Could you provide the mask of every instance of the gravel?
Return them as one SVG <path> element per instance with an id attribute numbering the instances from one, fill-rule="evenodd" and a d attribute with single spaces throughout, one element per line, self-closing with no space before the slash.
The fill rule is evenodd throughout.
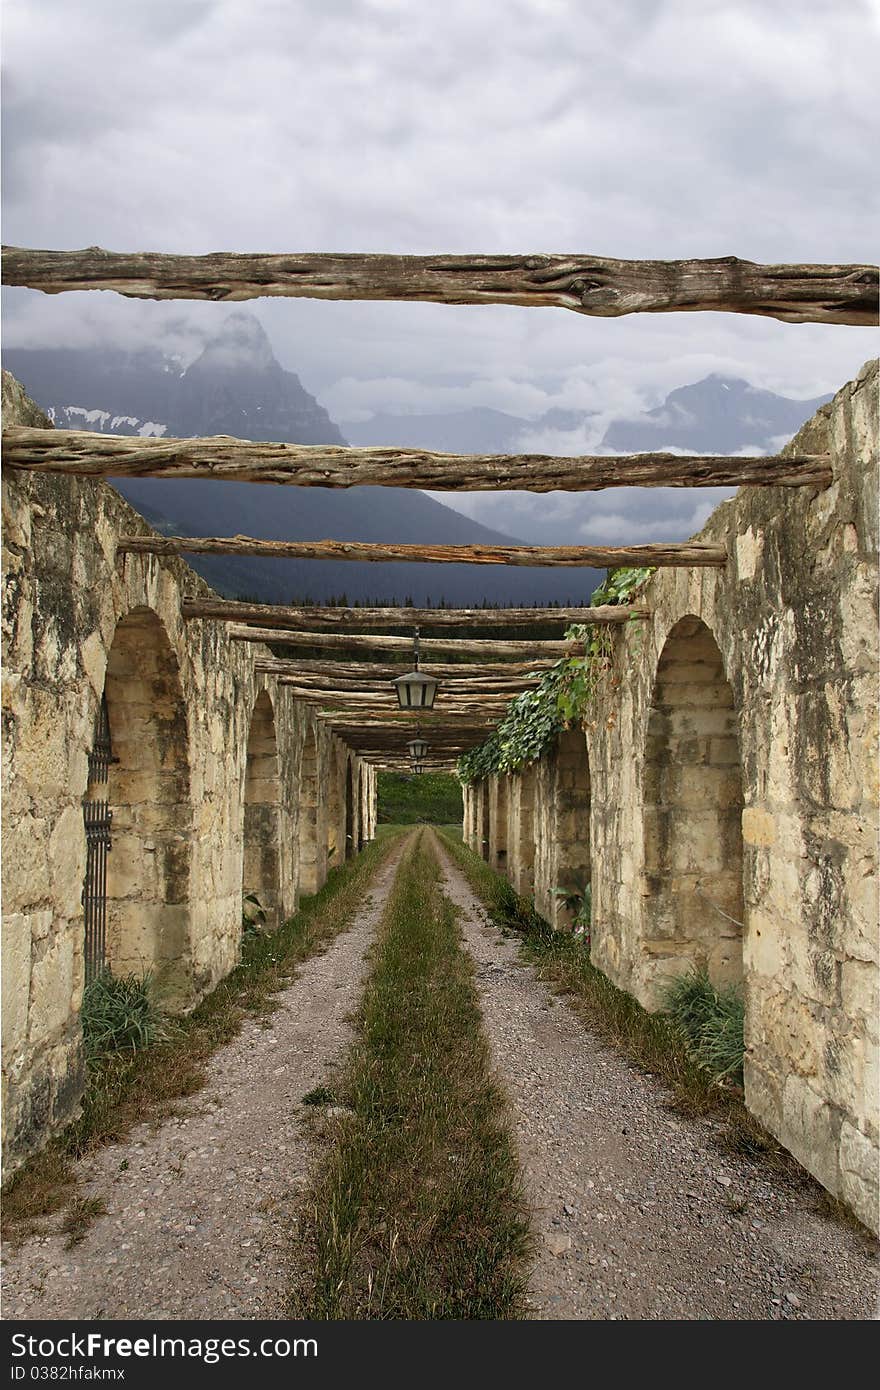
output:
<path id="1" fill-rule="evenodd" d="M 278 1010 L 265 1020 L 248 1020 L 237 1037 L 212 1057 L 204 1089 L 179 1103 L 178 1114 L 155 1130 L 141 1125 L 122 1142 L 100 1149 L 79 1164 L 83 1194 L 103 1199 L 108 1211 L 94 1221 L 81 1243 L 67 1252 L 63 1235 L 52 1233 L 31 1237 L 18 1248 L 7 1246 L 4 1259 L 4 1313 L 7 1318 L 52 1319 L 244 1319 L 281 1317 L 291 1281 L 291 1239 L 311 1165 L 318 1153 L 316 1107 L 302 1105 L 302 1096 L 326 1081 L 333 1064 L 344 1056 L 351 1039 L 350 1016 L 360 997 L 366 970 L 365 959 L 403 848 L 403 842 L 379 870 L 354 927 L 336 938 L 325 953 L 304 963 L 292 985 L 277 996 Z"/>
<path id="2" fill-rule="evenodd" d="M 765 1166 L 734 1158 L 720 1148 L 712 1123 L 675 1115 L 661 1083 L 636 1071 L 600 1040 L 520 962 L 517 945 L 493 927 L 458 869 L 441 850 L 446 892 L 459 907 L 466 942 L 475 959 L 486 1028 L 510 1107 L 538 1247 L 529 1283 L 530 1315 L 536 1319 L 865 1319 L 875 1316 L 878 1246 L 866 1236 L 816 1211 L 814 1189 L 788 1187 Z M 335 1122 L 301 1097 L 326 1081 L 351 1041 L 350 1017 L 361 995 L 368 951 L 403 849 L 403 841 L 377 874 L 356 926 L 336 938 L 325 954 L 306 962 L 269 1019 L 251 1021 L 210 1061 L 206 1086 L 157 1129 L 141 1126 L 122 1143 L 104 1147 L 80 1163 L 84 1194 L 101 1198 L 108 1206 L 74 1250 L 64 1250 L 64 1236 L 49 1230 L 4 1253 L 6 1318 L 85 1319 L 282 1318 L 287 1291 L 302 1272 L 291 1268 L 293 1237 L 309 1176 L 320 1150 L 319 1130 Z"/>
<path id="3" fill-rule="evenodd" d="M 811 1182 L 793 1188 L 763 1163 L 740 1159 L 721 1149 L 713 1122 L 676 1115 L 661 1082 L 636 1070 L 592 1033 L 520 960 L 518 945 L 493 926 L 459 870 L 441 848 L 446 892 L 461 910 L 461 926 L 475 962 L 486 1028 L 502 1084 L 509 1095 L 526 1191 L 532 1208 L 537 1251 L 529 1282 L 530 1315 L 537 1319 L 743 1320 L 869 1319 L 876 1315 L 878 1246 L 869 1236 L 816 1210 L 816 1191 Z"/>

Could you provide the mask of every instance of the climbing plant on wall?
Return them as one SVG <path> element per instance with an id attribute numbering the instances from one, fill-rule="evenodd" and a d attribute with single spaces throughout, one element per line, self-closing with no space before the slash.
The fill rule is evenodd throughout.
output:
<path id="1" fill-rule="evenodd" d="M 611 665 L 614 638 L 608 627 L 580 623 L 566 630 L 566 639 L 582 641 L 585 646 L 584 655 L 560 660 L 544 674 L 536 687 L 515 697 L 508 706 L 504 717 L 486 741 L 458 760 L 458 777 L 465 784 L 478 781 L 492 774 L 513 772 L 537 760 L 562 729 L 584 719 L 599 681 Z M 590 606 L 628 604 L 654 572 L 652 568 L 623 567 L 610 572 L 603 584 L 593 592 Z"/>

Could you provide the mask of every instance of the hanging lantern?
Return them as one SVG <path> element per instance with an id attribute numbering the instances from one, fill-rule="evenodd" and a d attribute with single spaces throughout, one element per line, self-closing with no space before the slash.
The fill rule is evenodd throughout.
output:
<path id="1" fill-rule="evenodd" d="M 407 748 L 410 754 L 411 759 L 414 765 L 423 763 L 428 750 L 428 742 L 418 734 L 415 738 L 407 743 Z"/>
<path id="2" fill-rule="evenodd" d="M 419 630 L 417 626 L 414 631 L 414 670 L 397 678 L 393 682 L 396 689 L 400 709 L 432 709 L 439 682 L 435 678 L 425 675 L 419 671 Z"/>

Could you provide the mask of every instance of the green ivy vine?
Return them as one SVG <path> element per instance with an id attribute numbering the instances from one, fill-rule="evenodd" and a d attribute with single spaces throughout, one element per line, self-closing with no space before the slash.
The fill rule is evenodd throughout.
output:
<path id="1" fill-rule="evenodd" d="M 614 648 L 613 632 L 606 625 L 578 624 L 567 628 L 565 639 L 582 641 L 586 646 L 583 656 L 562 659 L 545 672 L 536 687 L 517 696 L 510 702 L 504 717 L 487 740 L 460 758 L 457 765 L 460 782 L 469 784 L 498 773 L 511 773 L 535 761 L 563 729 L 584 719 L 599 682 L 611 666 Z M 629 604 L 654 571 L 652 568 L 624 567 L 612 571 L 592 595 L 590 606 Z"/>

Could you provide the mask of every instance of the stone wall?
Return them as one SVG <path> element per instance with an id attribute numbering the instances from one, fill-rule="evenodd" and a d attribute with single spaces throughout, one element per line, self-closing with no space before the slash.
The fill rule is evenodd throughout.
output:
<path id="1" fill-rule="evenodd" d="M 5 472 L 3 478 L 4 569 L 3 654 L 3 1044 L 4 1150 L 12 1165 L 77 1113 L 83 1082 L 80 1007 L 84 978 L 82 895 L 86 858 L 82 799 L 107 798 L 114 816 L 107 867 L 107 957 L 116 972 L 151 970 L 166 1008 L 187 1011 L 236 964 L 240 950 L 243 893 L 256 892 L 274 925 L 294 911 L 301 891 L 314 892 L 326 878 L 332 807 L 345 807 L 346 777 L 354 788 L 348 819 L 350 853 L 365 839 L 364 824 L 375 822 L 375 780 L 286 687 L 254 671 L 255 658 L 268 649 L 228 640 L 223 623 L 182 620 L 180 599 L 212 592 L 183 561 L 115 554 L 122 534 L 149 534 L 149 527 L 108 484 Z M 106 698 L 114 759 L 103 782 L 89 784 L 88 769 L 102 697 Z M 4 373 L 4 423 L 49 424 Z"/>
<path id="2" fill-rule="evenodd" d="M 616 632 L 613 670 L 601 686 L 584 731 L 589 761 L 585 802 L 564 806 L 559 767 L 562 743 L 533 769 L 534 802 L 523 789 L 528 773 L 512 778 L 507 818 L 508 874 L 521 891 L 528 891 L 527 844 L 534 843 L 534 900 L 552 921 L 551 895 L 567 855 L 591 875 L 593 961 L 617 984 L 654 1009 L 664 980 L 692 966 L 704 966 L 718 983 L 742 980 L 746 1004 L 745 1090 L 747 1106 L 818 1179 L 876 1229 L 878 1160 L 877 687 L 877 363 L 871 363 L 807 424 L 788 447 L 788 452 L 831 452 L 835 480 L 828 489 L 744 488 L 715 511 L 698 538 L 725 544 L 730 559 L 724 569 L 660 570 L 644 591 L 652 619 Z M 466 790 L 466 825 L 483 790 Z"/>

